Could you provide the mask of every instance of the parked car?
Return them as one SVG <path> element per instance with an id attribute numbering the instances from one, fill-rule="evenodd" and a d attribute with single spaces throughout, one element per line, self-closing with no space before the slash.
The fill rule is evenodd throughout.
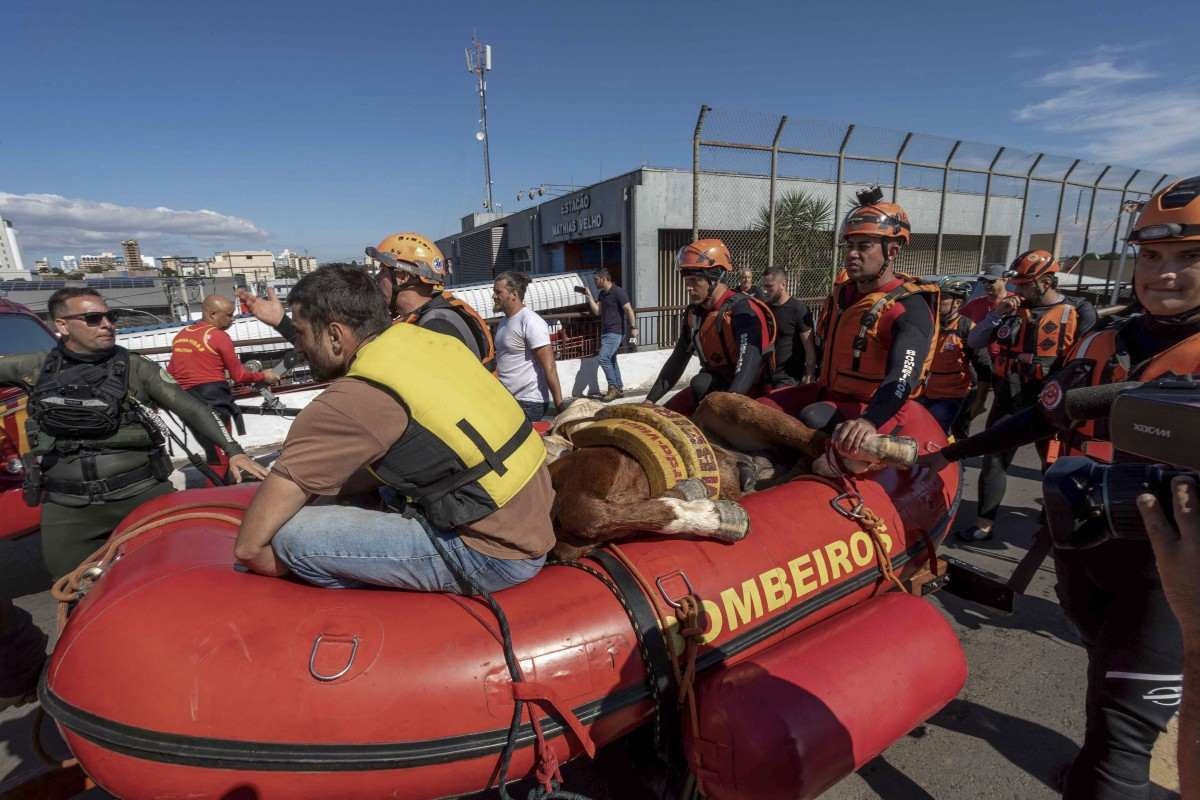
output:
<path id="1" fill-rule="evenodd" d="M 23 389 L 13 386 L 0 386 L 0 539 L 13 538 L 34 532 L 40 524 L 40 507 L 28 507 L 21 496 L 25 472 L 20 458 L 29 448 L 25 427 L 27 396 Z M 56 345 L 56 337 L 48 326 L 25 306 L 0 298 L 0 356 L 39 351 L 47 351 Z"/>

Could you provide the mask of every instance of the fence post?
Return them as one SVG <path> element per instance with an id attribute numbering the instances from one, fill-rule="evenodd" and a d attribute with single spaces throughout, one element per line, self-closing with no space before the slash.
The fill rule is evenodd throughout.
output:
<path id="1" fill-rule="evenodd" d="M 855 124 L 850 124 L 847 128 L 838 151 L 837 171 L 835 189 L 834 228 L 832 232 L 832 247 L 831 286 L 836 279 L 839 269 L 839 231 L 840 225 L 837 220 L 842 219 L 841 202 L 844 162 L 844 151 L 855 128 Z"/>
<path id="2" fill-rule="evenodd" d="M 940 198 L 937 237 L 934 266 L 934 274 L 940 273 L 940 267 L 943 238 L 944 215 L 948 188 L 948 178 L 950 170 L 950 165 L 956 153 L 962 142 L 958 139 L 954 144 L 944 163 L 942 188 Z"/>
<path id="3" fill-rule="evenodd" d="M 693 174 L 692 197 L 692 240 L 694 241 L 699 238 L 700 182 L 700 139 L 705 117 L 712 107 L 701 105 L 693 135 L 693 154 L 692 164 Z"/>
<path id="4" fill-rule="evenodd" d="M 1114 230 L 1111 250 L 1109 254 L 1115 253 L 1120 234 L 1121 220 L 1124 210 L 1128 189 L 1141 170 L 1137 169 L 1132 173 L 1130 177 L 1123 186 L 1116 220 L 1114 224 Z M 1113 279 L 1112 273 L 1113 269 L 1112 259 L 1110 257 L 1107 264 L 1105 289 L 1108 290 L 1109 286 Z M 1124 247 L 1121 254 L 1124 255 Z"/>
<path id="5" fill-rule="evenodd" d="M 1032 174 L 1044 156 L 1044 154 L 1039 153 L 1026 174 L 1022 199 L 1017 238 L 1017 253 L 1021 252 L 1023 236 L 1025 214 L 1028 201 L 1028 196 Z"/>
<path id="6" fill-rule="evenodd" d="M 990 202 L 990 193 L 994 169 L 1006 148 L 1001 145 L 989 165 L 986 177 L 984 202 L 980 236 L 980 246 L 977 266 L 977 270 L 982 274 L 985 255 L 987 220 Z"/>
<path id="7" fill-rule="evenodd" d="M 775 267 L 776 204 L 777 174 L 777 162 L 779 141 L 784 128 L 788 120 L 788 116 L 782 115 L 772 142 L 770 169 L 769 198 L 769 219 L 768 236 L 767 267 Z"/>
<path id="8" fill-rule="evenodd" d="M 893 187 L 891 199 L 893 203 L 897 203 L 897 196 L 900 179 L 901 161 L 903 155 L 913 135 L 913 132 L 907 132 L 895 157 Z"/>
<path id="9" fill-rule="evenodd" d="M 1065 196 L 1065 190 L 1070 176 L 1081 161 L 1076 158 L 1061 180 L 1060 185 L 1060 192 L 1057 207 L 1054 228 L 1052 235 L 1052 248 L 1057 244 L 1057 236 L 1059 232 L 1062 208 Z M 1060 253 L 1054 252 L 1052 255 L 1057 259 Z"/>
<path id="10" fill-rule="evenodd" d="M 1081 248 L 1080 263 L 1080 268 L 1077 285 L 1077 291 L 1082 289 L 1083 274 L 1085 269 L 1083 262 L 1088 252 L 1088 248 L 1090 241 L 1090 230 L 1092 222 L 1096 198 L 1101 182 L 1106 174 L 1111 169 L 1111 165 L 1106 165 L 1093 184 L 1087 217 L 1085 225 L 1085 231 L 1083 243 Z"/>

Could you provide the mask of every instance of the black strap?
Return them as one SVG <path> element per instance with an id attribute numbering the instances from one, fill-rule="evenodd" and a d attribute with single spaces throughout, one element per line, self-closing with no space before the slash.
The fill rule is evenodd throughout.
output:
<path id="1" fill-rule="evenodd" d="M 852 371 L 858 372 L 860 368 L 861 357 L 867 346 L 867 332 L 878 319 L 879 313 L 882 309 L 901 298 L 915 293 L 904 282 L 878 299 L 861 319 L 859 329 L 852 344 Z"/>
<path id="2" fill-rule="evenodd" d="M 502 475 L 506 468 L 503 463 L 534 433 L 532 426 L 528 419 L 523 420 L 515 434 L 499 448 L 493 451 L 469 422 L 464 419 L 459 422 L 458 426 L 480 450 L 485 459 L 480 463 L 461 472 L 450 475 L 425 487 L 417 488 L 408 488 L 403 491 L 412 499 L 424 502 L 435 502 L 444 496 L 468 484 L 476 481 L 493 470 Z M 493 464 L 499 464 L 499 469 L 494 468 Z"/>
<path id="3" fill-rule="evenodd" d="M 60 480 L 49 476 L 44 476 L 43 481 L 45 490 L 53 493 L 94 498 L 122 489 L 144 480 L 155 477 L 153 468 L 148 464 L 130 471 L 104 479 L 79 481 Z"/>

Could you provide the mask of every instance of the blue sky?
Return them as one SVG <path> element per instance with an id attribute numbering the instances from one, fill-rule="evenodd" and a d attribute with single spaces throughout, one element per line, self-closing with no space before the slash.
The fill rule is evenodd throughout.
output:
<path id="1" fill-rule="evenodd" d="M 496 201 L 513 211 L 517 190 L 541 183 L 586 183 L 642 165 L 687 167 L 698 105 L 907 129 L 1186 174 L 1200 172 L 1200 58 L 1194 48 L 1200 3 L 939 3 L 442 3 L 209 0 L 205 3 L 7 0 L 0 16 L 0 58 L 5 117 L 0 133 L 0 214 L 16 222 L 27 258 L 118 249 L 119 239 L 138 235 L 148 255 L 197 254 L 245 246 L 306 250 L 324 260 L 354 257 L 389 232 L 410 228 L 437 237 L 457 229 L 459 216 L 480 209 L 483 184 L 476 97 L 462 57 L 474 29 L 495 49 L 489 88 L 489 117 Z"/>

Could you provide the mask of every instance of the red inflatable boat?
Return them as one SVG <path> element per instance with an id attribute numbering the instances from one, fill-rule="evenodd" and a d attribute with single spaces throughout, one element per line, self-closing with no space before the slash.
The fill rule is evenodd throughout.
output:
<path id="1" fill-rule="evenodd" d="M 254 487 L 193 490 L 148 502 L 123 523 L 122 531 L 144 527 L 75 607 L 46 672 L 40 697 L 89 775 L 104 789 L 122 798 L 443 798 L 480 791 L 493 779 L 515 705 L 494 616 L 479 599 L 385 590 L 330 590 L 235 571 L 232 556 L 236 525 Z M 628 734 L 674 704 L 673 652 L 681 651 L 675 603 L 690 592 L 701 600 L 707 617 L 696 663 L 699 736 L 688 730 L 687 754 L 710 799 L 812 797 L 874 756 L 947 703 L 961 688 L 967 670 L 957 640 L 939 613 L 923 600 L 888 589 L 875 554 L 878 541 L 902 578 L 924 564 L 951 524 L 960 491 L 958 466 L 941 472 L 883 470 L 852 486 L 887 527 L 873 538 L 846 514 L 845 486 L 809 477 L 745 497 L 752 533 L 736 545 L 681 538 L 645 538 L 602 551 L 589 561 L 595 573 L 564 565 L 549 565 L 531 582 L 495 595 L 510 621 L 514 646 L 525 675 L 549 699 L 538 711 L 549 745 L 563 761 Z M 924 410 L 910 404 L 903 430 L 928 448 L 945 441 Z M 533 767 L 534 735 L 527 718 L 519 732 L 510 778 L 525 777 Z M 553 709 L 569 709 L 580 724 L 573 731 Z"/>

